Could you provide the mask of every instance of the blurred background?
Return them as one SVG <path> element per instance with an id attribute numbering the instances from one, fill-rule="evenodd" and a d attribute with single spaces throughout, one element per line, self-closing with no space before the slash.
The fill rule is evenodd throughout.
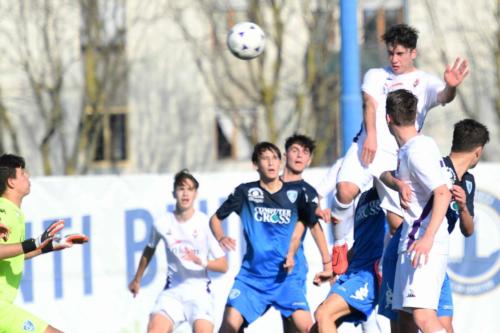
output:
<path id="1" fill-rule="evenodd" d="M 126 0 L 2 0 L 0 6 L 0 151 L 25 155 L 32 175 L 114 174 L 172 172 L 185 168 L 195 171 L 208 171 L 250 169 L 249 154 L 254 142 L 269 140 L 281 146 L 285 138 L 294 132 L 301 132 L 316 138 L 318 145 L 313 166 L 327 166 L 342 154 L 342 122 L 340 110 L 340 16 L 338 0 L 158 0 L 152 1 Z M 441 78 L 446 65 L 459 56 L 469 59 L 471 72 L 459 89 L 457 98 L 449 105 L 432 110 L 423 130 L 437 140 L 444 156 L 449 152 L 452 125 L 461 118 L 472 117 L 488 125 L 493 142 L 487 146 L 484 160 L 498 162 L 500 154 L 498 125 L 500 118 L 499 73 L 499 0 L 455 1 L 409 0 L 359 0 L 358 5 L 358 35 L 361 75 L 368 68 L 387 64 L 385 45 L 379 40 L 382 33 L 392 24 L 406 22 L 419 30 L 417 66 Z M 263 55 L 251 61 L 238 60 L 228 52 L 225 42 L 227 31 L 239 21 L 254 21 L 267 33 L 267 45 Z"/>

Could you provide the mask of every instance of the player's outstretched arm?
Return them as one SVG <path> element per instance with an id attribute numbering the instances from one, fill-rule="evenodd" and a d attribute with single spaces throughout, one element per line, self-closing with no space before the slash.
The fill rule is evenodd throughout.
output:
<path id="1" fill-rule="evenodd" d="M 140 259 L 139 264 L 134 279 L 130 282 L 128 288 L 135 298 L 138 293 L 140 288 L 141 281 L 145 271 L 155 252 L 156 247 L 152 248 L 148 246 L 146 246 L 143 251 L 143 253 Z"/>
<path id="2" fill-rule="evenodd" d="M 39 237 L 27 239 L 21 243 L 7 244 L 0 244 L 0 259 L 10 258 L 25 253 L 25 259 L 29 259 L 33 257 L 42 253 L 42 249 L 48 245 L 52 241 L 52 237 L 58 233 L 64 226 L 64 220 L 58 220 L 51 224 Z M 7 237 L 8 235 L 8 229 L 5 225 L 4 227 L 7 231 Z"/>
<path id="3" fill-rule="evenodd" d="M 216 214 L 215 214 L 210 218 L 210 222 L 209 222 L 212 233 L 219 244 L 223 249 L 227 251 L 230 250 L 235 250 L 236 248 L 236 241 L 233 239 L 229 237 L 224 235 L 224 232 L 222 226 L 222 221 L 218 218 Z"/>
<path id="4" fill-rule="evenodd" d="M 468 63 L 466 59 L 457 58 L 452 66 L 448 64 L 445 69 L 444 75 L 444 79 L 446 83 L 445 87 L 442 91 L 438 93 L 437 99 L 440 104 L 445 104 L 451 102 L 455 97 L 456 93 L 456 89 L 463 81 L 469 72 L 469 68 Z"/>
<path id="5" fill-rule="evenodd" d="M 466 238 L 472 235 L 474 231 L 474 220 L 473 222 L 474 217 L 470 213 L 467 204 L 467 199 L 466 194 L 463 188 L 457 185 L 453 185 L 452 194 L 459 207 L 459 218 L 460 228 L 462 233 Z"/>

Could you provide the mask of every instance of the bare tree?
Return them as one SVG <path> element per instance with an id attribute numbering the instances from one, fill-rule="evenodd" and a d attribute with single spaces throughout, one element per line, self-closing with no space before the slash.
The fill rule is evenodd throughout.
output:
<path id="1" fill-rule="evenodd" d="M 191 28 L 192 24 L 187 13 L 191 5 L 181 6 L 171 1 L 171 15 L 181 29 L 195 56 L 197 65 L 215 101 L 217 108 L 222 111 L 245 136 L 251 144 L 264 139 L 279 143 L 287 135 L 295 131 L 302 131 L 315 137 L 318 142 L 318 151 L 315 162 L 329 162 L 338 155 L 338 101 L 338 76 L 332 69 L 333 62 L 338 52 L 334 50 L 334 30 L 337 25 L 335 13 L 337 1 L 280 1 L 272 0 L 264 1 L 252 0 L 243 8 L 233 8 L 231 2 L 196 0 L 195 4 L 197 13 L 202 16 L 200 24 L 208 26 L 205 34 L 196 34 Z M 239 21 L 252 21 L 262 27 L 267 36 L 266 52 L 258 58 L 250 61 L 241 61 L 232 56 L 228 51 L 225 44 L 226 34 L 230 27 Z M 298 28 L 293 24 L 300 24 L 302 19 L 303 41 L 290 33 Z"/>

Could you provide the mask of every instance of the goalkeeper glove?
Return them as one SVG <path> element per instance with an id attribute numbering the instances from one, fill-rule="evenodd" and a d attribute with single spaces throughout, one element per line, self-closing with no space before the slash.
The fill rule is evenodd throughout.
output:
<path id="1" fill-rule="evenodd" d="M 63 249 L 72 247 L 75 244 L 83 244 L 88 242 L 88 236 L 81 234 L 71 234 L 64 236 L 57 234 L 53 238 L 48 245 L 42 248 L 42 253 L 45 253 L 53 251 L 58 251 Z"/>
<path id="2" fill-rule="evenodd" d="M 64 220 L 59 220 L 52 223 L 39 237 L 35 238 L 31 238 L 24 241 L 22 243 L 23 252 L 26 253 L 33 251 L 37 249 L 46 247 L 57 233 L 64 228 Z"/>

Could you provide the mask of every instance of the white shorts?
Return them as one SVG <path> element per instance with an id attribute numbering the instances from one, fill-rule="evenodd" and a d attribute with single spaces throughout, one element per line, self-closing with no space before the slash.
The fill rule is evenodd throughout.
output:
<path id="1" fill-rule="evenodd" d="M 394 283 L 394 287 L 392 307 L 393 310 L 403 310 L 411 312 L 413 308 L 430 309 L 437 310 L 441 291 L 447 267 L 448 256 L 440 254 L 430 253 L 427 264 L 417 267 L 416 269 L 412 266 L 409 252 L 404 252 L 399 254 L 396 269 L 396 273 Z"/>
<path id="2" fill-rule="evenodd" d="M 150 314 L 161 314 L 166 316 L 174 323 L 174 327 L 178 327 L 181 324 L 187 321 L 192 326 L 196 320 L 206 320 L 212 323 L 214 322 L 213 315 L 213 300 L 212 296 L 208 291 L 204 290 L 195 289 L 191 286 L 183 286 L 163 290 L 159 295 L 153 308 Z"/>
<path id="3" fill-rule="evenodd" d="M 380 198 L 380 206 L 386 211 L 390 211 L 402 216 L 402 211 L 400 206 L 399 193 L 391 189 L 381 182 L 378 178 L 382 172 L 396 170 L 397 166 L 397 155 L 383 150 L 377 150 L 374 161 L 367 167 L 363 166 L 361 162 L 361 148 L 364 141 L 362 140 L 357 142 L 353 142 L 345 156 L 337 177 L 337 182 L 348 182 L 353 183 L 362 191 L 366 190 L 372 187 L 372 183 L 375 178 L 375 185 Z"/>

